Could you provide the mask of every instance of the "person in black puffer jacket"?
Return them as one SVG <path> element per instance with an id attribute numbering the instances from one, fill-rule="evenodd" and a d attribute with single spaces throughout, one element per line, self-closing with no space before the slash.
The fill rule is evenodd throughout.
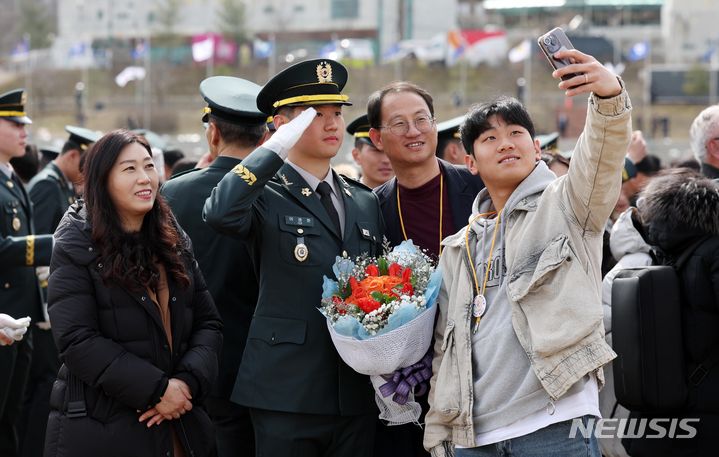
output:
<path id="1" fill-rule="evenodd" d="M 117 130 L 102 137 L 87 154 L 84 168 L 85 198 L 69 208 L 56 230 L 48 292 L 49 313 L 54 337 L 63 363 L 53 387 L 45 445 L 45 456 L 104 457 L 202 457 L 213 455 L 215 442 L 211 421 L 201 405 L 217 377 L 222 323 L 194 258 L 188 239 L 175 222 L 168 207 L 157 193 L 158 175 L 154 167 L 150 148 L 144 139 L 126 130 Z"/>
<path id="2" fill-rule="evenodd" d="M 719 252 L 719 185 L 689 169 L 674 169 L 654 178 L 643 192 L 638 204 L 646 241 L 670 259 L 676 259 L 690 246 L 696 248 L 678 273 L 680 281 L 682 304 L 683 346 L 688 373 L 692 373 L 699 364 L 708 365 L 708 374 L 696 385 L 689 381 L 689 397 L 680 418 L 696 418 L 700 421 L 688 423 L 698 431 L 693 439 L 666 438 L 624 439 L 623 444 L 632 457 L 660 457 L 703 456 L 716 455 L 716 438 L 719 433 L 719 363 L 706 362 L 719 350 Z M 677 435 L 686 435 L 686 431 L 679 429 Z M 672 415 L 663 414 L 654 416 L 665 418 Z M 657 434 L 647 428 L 649 434 Z M 640 417 L 634 412 L 631 417 Z M 660 424 L 670 426 L 666 421 Z"/>

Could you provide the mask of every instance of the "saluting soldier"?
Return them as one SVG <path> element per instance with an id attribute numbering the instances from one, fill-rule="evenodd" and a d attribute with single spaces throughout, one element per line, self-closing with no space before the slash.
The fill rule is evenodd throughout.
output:
<path id="1" fill-rule="evenodd" d="M 208 223 L 220 231 L 247 241 L 259 266 L 259 297 L 233 395 L 233 401 L 249 407 L 255 431 L 257 455 L 268 456 L 290 455 L 299 457 L 370 456 L 373 448 L 374 422 L 377 413 L 369 378 L 355 372 L 341 360 L 330 339 L 324 318 L 317 308 L 321 301 L 323 275 L 332 276 L 332 267 L 338 254 L 353 257 L 365 252 L 372 256 L 380 253 L 383 225 L 377 198 L 369 189 L 359 183 L 340 176 L 331 169 L 330 162 L 340 148 L 345 127 L 341 105 L 348 105 L 348 97 L 340 92 L 347 81 L 347 70 L 340 64 L 327 58 L 302 62 L 286 69 L 270 80 L 256 98 L 259 109 L 273 116 L 278 131 L 221 180 L 205 204 L 204 214 Z"/>
<path id="2" fill-rule="evenodd" d="M 42 319 L 40 291 L 35 266 L 49 264 L 52 247 L 52 235 L 34 236 L 32 204 L 21 181 L 15 174 L 9 164 L 10 159 L 24 155 L 27 136 L 24 125 L 32 123 L 24 110 L 26 95 L 22 88 L 0 95 L 0 255 L 4 264 L 0 271 L 0 312 L 16 317 L 30 316 L 34 322 Z M 23 340 L 10 346 L 0 347 L 0 456 L 13 457 L 20 455 L 16 428 L 32 355 L 32 336 L 27 334 Z"/>
<path id="3" fill-rule="evenodd" d="M 258 287 L 254 264 L 245 244 L 231 237 L 220 235 L 206 225 L 202 218 L 203 207 L 212 190 L 223 177 L 267 138 L 266 115 L 256 107 L 256 98 L 261 86 L 236 77 L 216 76 L 201 81 L 200 92 L 207 103 L 202 120 L 207 125 L 206 136 L 211 155 L 217 158 L 206 168 L 196 169 L 177 175 L 164 184 L 161 191 L 181 226 L 192 240 L 196 258 L 205 278 L 208 288 L 223 319 L 223 350 L 221 355 L 218 380 L 215 390 L 205 403 L 217 431 L 218 457 L 254 456 L 254 434 L 247 409 L 230 401 L 231 396 L 258 296 Z"/>
<path id="4" fill-rule="evenodd" d="M 44 167 L 28 184 L 28 193 L 33 205 L 34 215 L 33 221 L 36 234 L 53 234 L 68 207 L 76 201 L 75 184 L 81 182 L 81 162 L 88 148 L 101 137 L 100 133 L 85 128 L 73 126 L 65 126 L 69 136 L 58 156 Z M 43 456 L 44 440 L 36 438 L 44 436 L 50 410 L 49 405 L 50 393 L 60 367 L 58 353 L 50 329 L 46 306 L 47 275 L 49 268 L 43 267 L 38 269 L 43 300 L 43 318 L 30 327 L 33 334 L 33 358 L 26 388 L 20 431 L 23 457 Z"/>

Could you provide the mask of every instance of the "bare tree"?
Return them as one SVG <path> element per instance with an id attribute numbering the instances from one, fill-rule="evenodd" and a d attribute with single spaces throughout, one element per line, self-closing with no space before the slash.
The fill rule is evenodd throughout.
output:
<path id="1" fill-rule="evenodd" d="M 234 41 L 238 44 L 242 44 L 247 39 L 247 35 L 245 25 L 245 6 L 242 0 L 221 0 L 221 6 L 218 17 L 218 28 L 224 37 Z"/>

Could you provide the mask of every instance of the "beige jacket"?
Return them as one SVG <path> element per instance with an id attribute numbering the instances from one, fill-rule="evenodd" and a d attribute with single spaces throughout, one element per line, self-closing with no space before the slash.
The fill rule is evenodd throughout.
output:
<path id="1" fill-rule="evenodd" d="M 605 223 L 616 203 L 621 188 L 621 170 L 631 134 L 631 103 L 625 90 L 620 95 L 605 100 L 590 94 L 585 128 L 575 147 L 568 176 L 554 180 L 544 191 L 522 199 L 507 216 L 504 232 L 507 291 L 512 309 L 513 328 L 542 386 L 553 400 L 559 399 L 576 381 L 593 371 L 602 386 L 604 381 L 601 367 L 617 356 L 605 342 L 601 298 L 601 246 Z M 465 229 L 445 239 L 440 264 L 443 270 L 443 284 L 439 297 L 439 310 L 435 333 L 433 372 L 423 446 L 435 456 L 453 456 L 454 443 L 469 448 L 476 443 L 472 419 L 473 387 L 470 319 L 473 297 L 473 285 L 465 247 Z"/>

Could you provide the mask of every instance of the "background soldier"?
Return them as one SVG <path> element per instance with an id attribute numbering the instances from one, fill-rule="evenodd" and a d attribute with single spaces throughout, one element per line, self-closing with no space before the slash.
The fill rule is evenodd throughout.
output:
<path id="1" fill-rule="evenodd" d="M 253 261 L 245 244 L 233 238 L 216 233 L 202 221 L 202 208 L 211 191 L 224 176 L 253 150 L 263 142 L 267 134 L 266 115 L 256 108 L 256 98 L 261 86 L 240 78 L 217 76 L 203 80 L 199 89 L 208 105 L 202 120 L 207 123 L 206 136 L 212 156 L 217 158 L 206 168 L 193 170 L 174 177 L 163 185 L 161 192 L 171 207 L 179 223 L 191 238 L 198 263 L 224 323 L 223 334 L 224 339 L 220 362 L 220 372 L 216 389 L 206 403 L 209 414 L 217 427 L 218 457 L 254 456 L 254 434 L 247 409 L 230 401 L 231 394 L 244 349 L 251 320 L 257 300 L 258 288 Z"/>
<path id="2" fill-rule="evenodd" d="M 258 96 L 257 105 L 264 113 L 273 114 L 277 132 L 223 178 L 205 204 L 204 213 L 209 224 L 225 233 L 248 241 L 259 267 L 259 297 L 233 396 L 234 401 L 249 407 L 256 436 L 257 455 L 309 457 L 369 457 L 372 453 L 376 408 L 369 378 L 355 372 L 341 360 L 330 339 L 325 317 L 317 311 L 322 293 L 322 276 L 331 276 L 336 256 L 344 254 L 354 257 L 364 252 L 374 256 L 380 252 L 383 226 L 377 198 L 365 186 L 337 175 L 329 166 L 340 147 L 345 128 L 341 108 L 349 98 L 341 93 L 347 78 L 346 69 L 336 61 L 316 59 L 299 63 L 283 71 L 267 83 Z"/>
<path id="3" fill-rule="evenodd" d="M 41 297 L 35 265 L 49 265 L 52 246 L 52 235 L 34 236 L 32 204 L 21 182 L 9 165 L 10 158 L 24 155 L 27 136 L 24 125 L 32 123 L 24 111 L 25 97 L 24 90 L 19 89 L 0 95 L 0 208 L 0 255 L 3 260 L 3 267 L 0 271 L 0 311 L 16 318 L 30 316 L 34 322 L 42 319 Z M 16 427 L 32 355 L 32 336 L 27 334 L 23 340 L 10 346 L 0 347 L 0 456 L 13 457 L 19 455 L 18 442 Z"/>
<path id="4" fill-rule="evenodd" d="M 466 152 L 460 138 L 459 129 L 465 118 L 465 114 L 437 124 L 438 139 L 436 153 L 437 157 L 455 165 L 464 166 L 465 160 Z"/>
<path id="5" fill-rule="evenodd" d="M 368 187 L 372 189 L 383 184 L 394 176 L 391 164 L 387 156 L 384 152 L 377 149 L 369 138 L 369 122 L 366 114 L 357 118 L 348 125 L 346 130 L 354 139 L 354 147 L 352 151 L 353 158 L 361 170 L 361 175 L 360 182 Z"/>

